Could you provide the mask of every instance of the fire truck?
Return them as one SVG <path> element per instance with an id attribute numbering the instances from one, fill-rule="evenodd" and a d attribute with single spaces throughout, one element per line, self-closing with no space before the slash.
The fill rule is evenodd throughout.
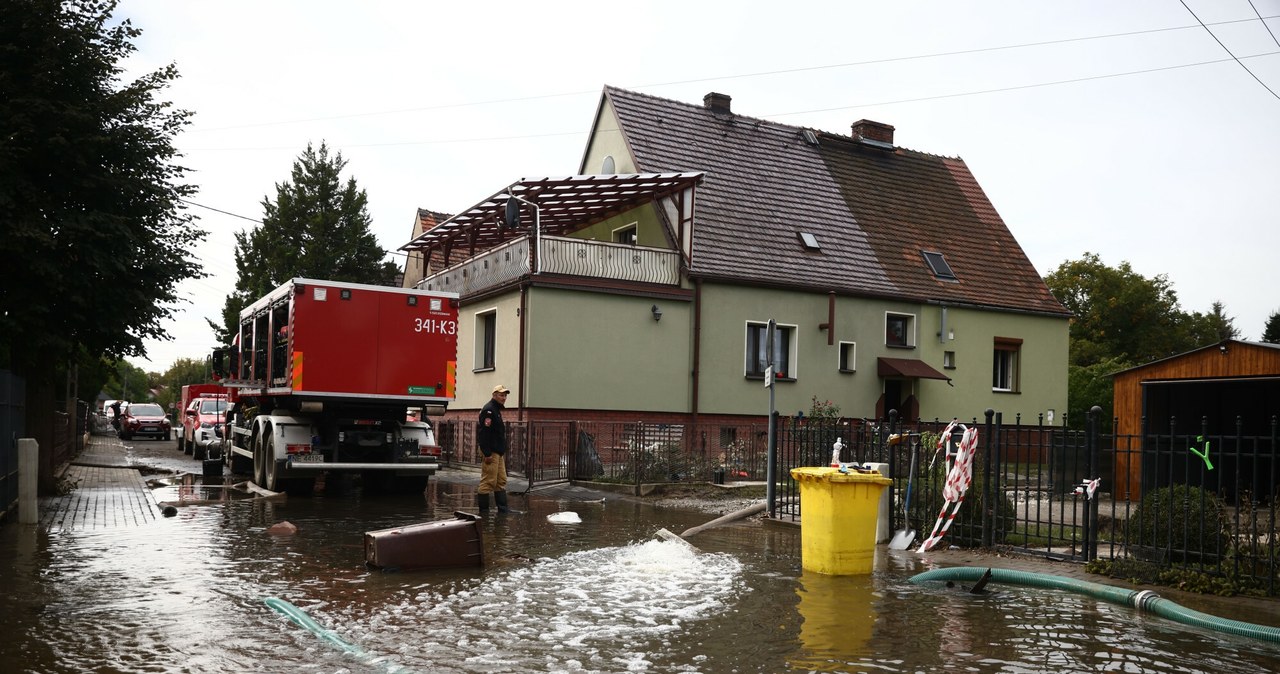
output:
<path id="1" fill-rule="evenodd" d="M 212 360 L 219 383 L 230 391 L 222 454 L 233 473 L 252 474 L 255 484 L 272 491 L 309 491 L 318 476 L 361 475 L 364 489 L 422 489 L 439 464 L 440 450 L 428 421 L 407 421 L 411 409 L 422 418 L 441 415 L 455 397 L 458 303 L 455 293 L 295 278 L 246 307 L 240 314 L 239 330 L 230 348 L 215 350 Z"/>

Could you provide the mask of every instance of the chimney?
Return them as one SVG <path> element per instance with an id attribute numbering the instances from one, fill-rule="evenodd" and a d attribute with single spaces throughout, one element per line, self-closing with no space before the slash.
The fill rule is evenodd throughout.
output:
<path id="1" fill-rule="evenodd" d="M 894 130 L 895 128 L 891 125 L 864 119 L 856 122 L 852 125 L 852 134 L 855 139 L 887 144 L 893 146 Z"/>
<path id="2" fill-rule="evenodd" d="M 722 113 L 729 114 L 731 111 L 730 106 L 731 96 L 724 94 L 712 92 L 704 95 L 704 106 L 714 113 Z"/>

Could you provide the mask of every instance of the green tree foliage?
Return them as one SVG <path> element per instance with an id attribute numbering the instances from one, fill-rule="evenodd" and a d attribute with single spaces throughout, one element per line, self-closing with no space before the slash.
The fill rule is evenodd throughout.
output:
<path id="1" fill-rule="evenodd" d="M 180 358 L 173 363 L 168 370 L 160 374 L 153 374 L 149 376 L 155 393 L 154 397 L 156 402 L 170 412 L 177 412 L 176 407 L 180 402 L 182 385 L 212 383 L 208 362 L 202 359 Z"/>
<path id="2" fill-rule="evenodd" d="M 214 326 L 222 342 L 228 343 L 237 330 L 239 310 L 293 277 L 388 285 L 393 283 L 398 267 L 385 259 L 386 251 L 380 247 L 371 231 L 365 190 L 358 189 L 354 177 L 342 183 L 341 173 L 348 163 L 339 152 L 331 156 L 324 142 L 317 151 L 310 144 L 294 163 L 289 181 L 276 185 L 276 200 L 263 200 L 264 215 L 262 227 L 236 233 L 235 261 L 238 275 L 235 292 L 226 299 L 223 312 L 224 326 Z"/>
<path id="3" fill-rule="evenodd" d="M 1065 262 L 1044 278 L 1051 291 L 1074 315 L 1070 328 L 1070 363 L 1088 367 L 1111 357 L 1133 362 L 1145 362 L 1177 353 L 1184 344 L 1182 337 L 1185 322 L 1175 293 L 1164 274 L 1148 279 L 1133 271 L 1129 263 L 1124 261 L 1117 269 L 1105 265 L 1096 254 L 1086 253 L 1083 259 Z"/>
<path id="4" fill-rule="evenodd" d="M 153 378 L 143 370 L 125 360 L 121 359 L 115 362 L 108 374 L 107 378 L 101 389 L 109 398 L 132 401 L 149 401 L 152 397 L 150 392 L 154 385 Z"/>
<path id="5" fill-rule="evenodd" d="M 6 280 L 0 287 L 0 367 L 10 367 L 28 378 L 28 406 L 49 406 L 65 366 L 76 363 L 102 381 L 104 356 L 109 364 L 125 356 L 145 356 L 144 339 L 167 338 L 162 325 L 174 312 L 179 281 L 202 276 L 189 251 L 204 235 L 183 210 L 181 200 L 195 191 L 183 182 L 186 170 L 177 164 L 173 138 L 188 122 L 189 114 L 155 98 L 179 74 L 172 64 L 129 83 L 121 83 L 122 63 L 135 49 L 132 42 L 141 32 L 126 21 L 111 26 L 115 1 L 66 0 L 23 0 L 0 3 L 0 213 L 6 235 L 0 238 L 0 264 Z"/>
<path id="6" fill-rule="evenodd" d="M 1046 283 L 1055 296 L 1074 314 L 1070 327 L 1068 407 L 1068 421 L 1072 427 L 1084 428 L 1086 411 L 1095 404 L 1103 408 L 1103 425 L 1109 424 L 1112 416 L 1112 374 L 1124 369 L 1238 336 L 1239 332 L 1222 302 L 1215 302 L 1208 313 L 1185 313 L 1179 305 L 1176 293 L 1165 275 L 1147 278 L 1135 272 L 1127 261 L 1114 268 L 1103 263 L 1097 254 L 1086 253 L 1082 259 L 1065 262 L 1045 277 Z"/>
<path id="7" fill-rule="evenodd" d="M 1280 344 L 1280 309 L 1270 315 L 1265 325 L 1261 341 L 1276 344 Z"/>

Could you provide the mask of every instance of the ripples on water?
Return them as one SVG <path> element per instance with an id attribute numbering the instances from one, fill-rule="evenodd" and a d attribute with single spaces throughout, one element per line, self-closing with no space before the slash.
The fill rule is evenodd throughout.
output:
<path id="1" fill-rule="evenodd" d="M 778 672 L 782 671 L 899 672 L 1204 672 L 1249 674 L 1280 669 L 1280 646 L 1199 630 L 1078 595 L 1033 588 L 1001 587 L 987 597 L 906 582 L 923 567 L 919 555 L 879 550 L 875 575 L 835 578 L 801 571 L 797 531 L 752 525 L 709 530 L 693 539 L 703 552 L 652 538 L 658 527 L 678 531 L 712 517 L 621 502 L 574 503 L 530 496 L 527 514 L 484 521 L 485 568 L 406 573 L 372 572 L 363 566 L 363 532 L 443 517 L 468 503 L 470 491 L 437 486 L 430 499 L 309 498 L 282 503 L 239 502 L 181 508 L 180 516 L 143 527 L 45 535 L 12 524 L 0 528 L 0 672 L 526 672 Z M 264 606 L 269 595 L 285 598 L 373 658 L 360 660 L 344 654 Z M 293 537 L 268 537 L 264 528 L 285 518 L 300 527 Z M 564 510 L 579 512 L 582 525 L 549 525 L 545 515 Z"/>

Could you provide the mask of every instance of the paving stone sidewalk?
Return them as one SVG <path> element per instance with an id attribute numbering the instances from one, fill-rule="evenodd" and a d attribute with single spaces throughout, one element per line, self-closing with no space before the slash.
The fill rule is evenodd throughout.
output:
<path id="1" fill-rule="evenodd" d="M 65 494 L 39 498 L 40 525 L 45 531 L 86 530 L 145 525 L 155 521 L 160 514 L 160 509 L 138 468 L 133 464 L 120 440 L 112 436 L 91 435 L 87 448 L 66 467 L 61 477 L 73 488 Z"/>

